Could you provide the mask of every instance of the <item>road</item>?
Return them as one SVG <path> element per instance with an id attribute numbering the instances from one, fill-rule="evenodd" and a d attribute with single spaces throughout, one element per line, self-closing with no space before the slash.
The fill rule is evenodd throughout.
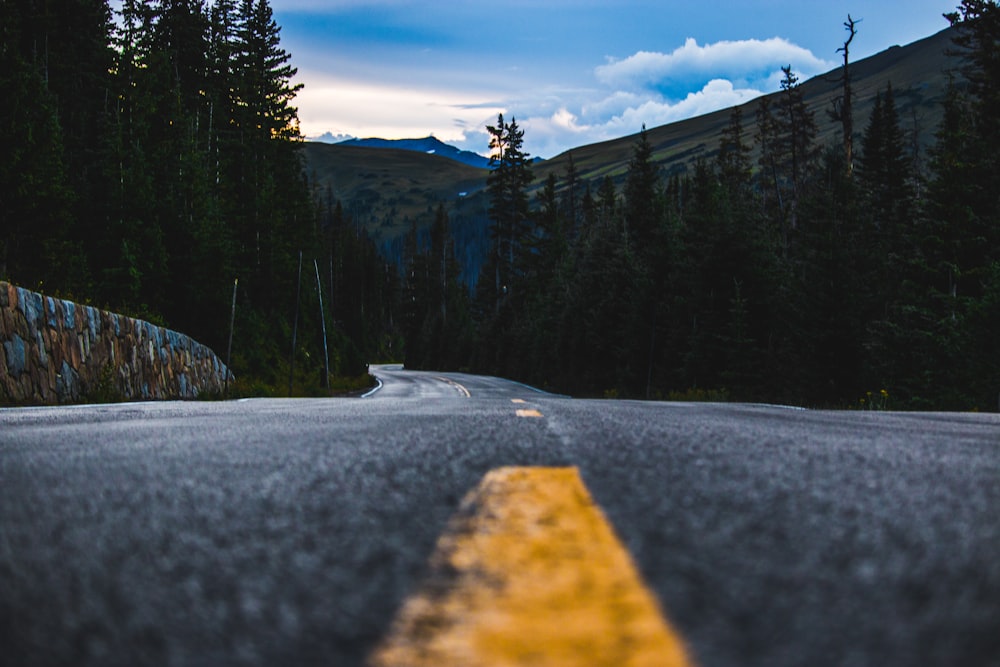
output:
<path id="1" fill-rule="evenodd" d="M 461 500 L 490 471 L 503 466 L 574 466 L 698 665 L 1000 665 L 1000 418 L 996 415 L 802 411 L 773 406 L 569 400 L 495 378 L 374 368 L 383 388 L 364 398 L 141 404 L 0 410 L 0 665 L 361 665 L 389 628 L 394 615 L 425 574 L 429 555 Z"/>

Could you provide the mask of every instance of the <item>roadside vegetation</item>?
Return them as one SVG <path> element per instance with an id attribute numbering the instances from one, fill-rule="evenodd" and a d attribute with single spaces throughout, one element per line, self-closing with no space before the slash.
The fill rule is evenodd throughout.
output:
<path id="1" fill-rule="evenodd" d="M 233 396 L 322 395 L 364 387 L 367 361 L 404 360 L 412 368 L 469 370 L 502 375 L 572 395 L 696 400 L 744 400 L 869 409 L 997 409 L 1000 390 L 1000 116 L 1000 10 L 993 0 L 964 0 L 949 18 L 956 29 L 954 76 L 930 152 L 900 118 L 891 81 L 885 81 L 867 118 L 854 118 L 849 47 L 857 25 L 848 17 L 843 45 L 843 94 L 827 109 L 807 105 L 793 66 L 786 67 L 779 95 L 732 111 L 714 154 L 684 173 L 661 174 L 644 127 L 622 179 L 585 180 L 572 162 L 536 184 L 521 126 L 502 115 L 489 127 L 492 168 L 484 174 L 489 253 L 474 260 L 456 257 L 455 228 L 471 235 L 468 220 L 450 220 L 447 207 L 378 188 L 390 176 L 372 171 L 372 199 L 395 210 L 411 205 L 434 223 L 418 229 L 415 213 L 394 262 L 382 257 L 360 221 L 372 212 L 345 208 L 329 187 L 318 188 L 304 171 L 291 63 L 267 0 L 124 0 L 116 17 L 105 0 L 82 0 L 53 13 L 31 2 L 0 3 L 0 83 L 10 102 L 0 107 L 0 277 L 26 287 L 133 315 L 182 331 L 226 356 L 232 333 Z M 831 114 L 844 129 L 837 142 L 819 142 L 816 114 Z M 469 264 L 482 268 L 476 281 L 462 273 Z M 235 321 L 230 325 L 234 283 L 237 279 Z"/>
<path id="2" fill-rule="evenodd" d="M 317 394 L 365 373 L 364 360 L 394 355 L 389 311 L 398 277 L 390 274 L 371 242 L 343 217 L 339 207 L 310 185 L 303 171 L 292 67 L 267 0 L 124 0 L 114 16 L 107 0 L 81 0 L 53 10 L 43 3 L 13 1 L 0 4 L 0 85 L 7 101 L 0 110 L 0 277 L 35 290 L 145 319 L 183 332 L 227 356 L 234 282 L 238 279 L 231 354 L 237 392 L 249 395 Z M 289 384 L 296 299 L 300 302 L 294 359 L 297 375 Z M 304 253 L 304 270 L 298 280 L 299 252 Z M 324 356 L 323 324 L 328 335 Z"/>
<path id="3" fill-rule="evenodd" d="M 848 47 L 857 25 L 849 17 L 844 45 L 844 95 L 828 110 L 806 106 L 793 68 L 787 67 L 777 102 L 764 97 L 754 111 L 752 134 L 740 109 L 733 110 L 713 161 L 700 161 L 689 175 L 662 177 L 653 162 L 645 130 L 640 134 L 621 189 L 610 180 L 581 182 L 571 160 L 561 179 L 551 173 L 531 208 L 524 199 L 532 164 L 519 152 L 524 132 L 498 118 L 494 170 L 489 182 L 492 248 L 472 299 L 447 288 L 455 273 L 438 222 L 430 246 L 409 256 L 405 289 L 412 305 L 407 323 L 407 366 L 430 368 L 469 367 L 577 395 L 653 398 L 770 401 L 824 407 L 997 410 L 1000 389 L 1000 237 L 1000 116 L 1000 55 L 1000 11 L 994 2 L 967 0 L 949 18 L 958 31 L 953 53 L 954 79 L 930 155 L 922 155 L 898 115 L 891 81 L 884 82 L 869 118 L 852 118 Z M 845 131 L 835 144 L 821 146 L 816 139 L 816 113 L 833 113 Z"/>

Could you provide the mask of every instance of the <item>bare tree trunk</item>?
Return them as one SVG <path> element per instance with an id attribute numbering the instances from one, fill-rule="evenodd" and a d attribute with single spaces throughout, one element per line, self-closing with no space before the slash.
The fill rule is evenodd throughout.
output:
<path id="1" fill-rule="evenodd" d="M 842 48 L 837 50 L 843 52 L 843 99 L 840 111 L 840 118 L 843 130 L 843 141 L 847 178 L 853 177 L 853 123 L 851 77 L 849 70 L 849 47 L 856 34 L 856 22 L 849 14 L 844 26 L 849 32 L 849 37 Z"/>

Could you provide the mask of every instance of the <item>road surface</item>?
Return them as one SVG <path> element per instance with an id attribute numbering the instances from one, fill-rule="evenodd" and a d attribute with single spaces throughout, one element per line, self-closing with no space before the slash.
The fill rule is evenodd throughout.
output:
<path id="1" fill-rule="evenodd" d="M 1000 420 L 997 415 L 803 411 L 771 406 L 569 400 L 495 378 L 374 368 L 384 386 L 366 398 L 141 404 L 0 410 L 0 665 L 363 665 L 425 573 L 428 559 L 459 502 L 489 471 L 506 466 L 574 466 L 698 665 L 1000 665 Z"/>

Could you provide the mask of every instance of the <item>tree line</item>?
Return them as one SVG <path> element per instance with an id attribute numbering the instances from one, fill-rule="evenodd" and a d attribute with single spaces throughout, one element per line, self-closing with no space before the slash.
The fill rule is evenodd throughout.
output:
<path id="1" fill-rule="evenodd" d="M 115 14 L 106 0 L 54 4 L 40 0 L 11 0 L 0 4 L 0 89 L 6 91 L 0 110 L 0 276 L 25 286 L 134 315 L 184 331 L 221 353 L 226 349 L 233 285 L 239 279 L 233 350 L 233 370 L 263 391 L 284 387 L 292 360 L 298 360 L 296 386 L 324 386 L 320 324 L 327 324 L 332 374 L 353 375 L 365 372 L 363 360 L 392 345 L 391 302 L 399 287 L 367 238 L 346 218 L 329 192 L 320 192 L 307 181 L 299 152 L 301 141 L 294 99 L 299 89 L 268 0 L 124 0 Z M 297 290 L 303 300 L 295 350 L 291 350 Z M 303 250 L 308 271 L 300 281 L 296 265 Z M 314 305 L 322 292 L 325 304 L 323 313 Z"/>
<path id="2" fill-rule="evenodd" d="M 515 119 L 489 127 L 494 164 L 489 179 L 492 248 L 473 295 L 455 288 L 446 214 L 441 209 L 428 248 L 411 241 L 404 291 L 410 301 L 405 318 L 408 367 L 467 368 L 510 377 L 574 395 L 735 399 L 839 407 L 997 410 L 1000 384 L 1000 186 L 999 182 L 1000 11 L 992 0 L 965 0 L 947 17 L 958 30 L 954 51 L 958 74 L 949 91 L 929 159 L 915 154 L 899 120 L 891 83 L 881 90 L 855 150 L 847 49 L 857 24 L 848 18 L 849 39 L 844 43 L 844 95 L 830 111 L 844 126 L 843 145 L 822 147 L 816 140 L 815 111 L 805 105 L 794 70 L 787 66 L 776 102 L 764 97 L 756 106 L 752 127 L 740 107 L 733 110 L 713 161 L 700 161 L 689 175 L 664 178 L 657 169 L 645 129 L 639 135 L 623 186 L 580 181 L 571 160 L 561 180 L 550 174 L 532 207 L 525 194 L 533 176 Z"/>
<path id="3" fill-rule="evenodd" d="M 891 85 L 882 89 L 854 147 L 847 40 L 844 45 L 844 95 L 832 111 L 844 125 L 844 146 L 818 146 L 814 113 L 803 101 L 795 71 L 786 67 L 779 96 L 733 111 L 714 157 L 682 176 L 660 174 L 644 128 L 637 139 L 624 183 L 583 181 L 571 162 L 561 178 L 551 175 L 531 201 L 531 163 L 518 122 L 501 116 L 488 128 L 493 165 L 487 185 L 491 245 L 473 294 L 462 281 L 446 208 L 439 207 L 430 230 L 413 229 L 403 242 L 403 272 L 386 261 L 332 193 L 310 184 L 302 166 L 292 67 L 267 0 L 124 0 L 116 17 L 105 0 L 83 0 L 55 8 L 41 0 L 14 0 L 0 4 L 0 88 L 8 92 L 0 113 L 0 276 L 30 288 L 135 315 L 182 330 L 221 352 L 226 348 L 233 283 L 239 279 L 232 366 L 261 393 L 319 392 L 332 375 L 362 374 L 365 360 L 403 358 L 410 367 L 472 370 L 504 375 L 575 395 L 736 399 L 836 406 L 994 409 L 998 401 L 1000 311 L 998 121 L 1000 17 L 994 1 L 966 0 L 948 17 L 957 28 L 955 77 L 930 156 L 916 156 L 901 126 Z"/>

